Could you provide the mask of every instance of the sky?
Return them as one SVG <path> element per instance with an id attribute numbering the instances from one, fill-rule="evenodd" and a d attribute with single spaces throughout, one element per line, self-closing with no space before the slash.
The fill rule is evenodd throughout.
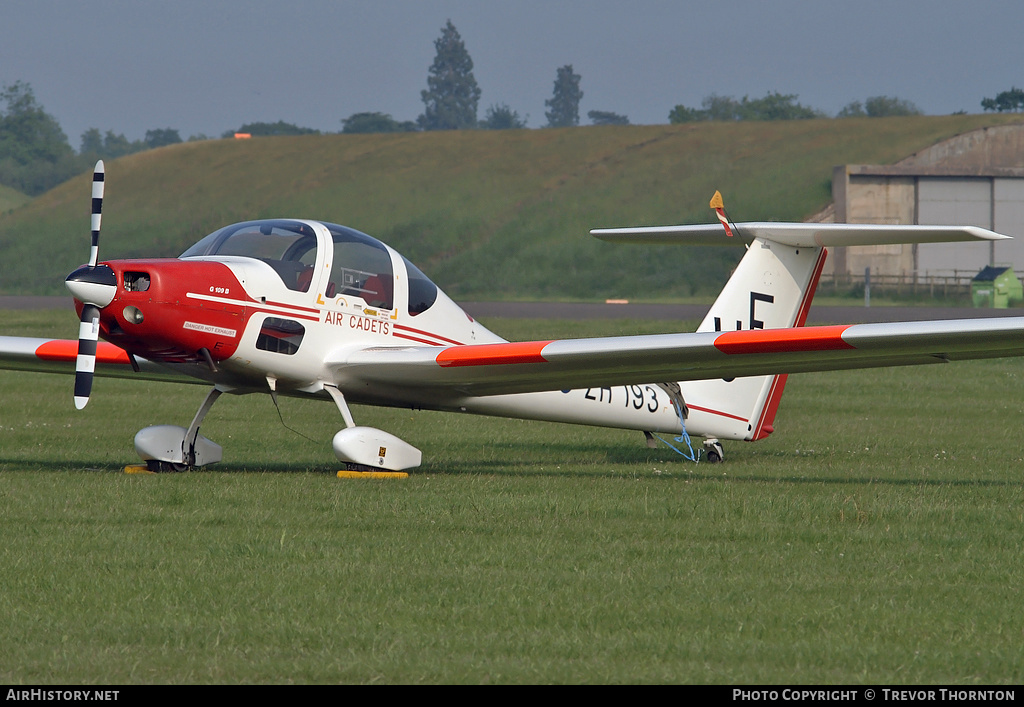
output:
<path id="1" fill-rule="evenodd" d="M 569 63 L 581 78 L 580 124 L 591 109 L 627 115 L 633 124 L 664 124 L 676 104 L 698 107 L 708 95 L 759 98 L 771 92 L 797 95 L 799 103 L 834 115 L 852 101 L 887 95 L 914 102 L 925 114 L 980 113 L 980 100 L 1024 83 L 1024 3 L 1019 0 L 719 0 L 503 0 L 174 0 L 0 0 L 0 87 L 27 81 L 41 106 L 58 120 L 76 150 L 84 131 L 93 127 L 138 140 L 150 129 L 173 127 L 185 139 L 198 135 L 216 137 L 245 123 L 282 121 L 327 132 L 341 131 L 341 120 L 357 112 L 380 111 L 400 121 L 413 120 L 425 109 L 421 97 L 443 25 L 450 19 L 459 32 L 474 63 L 474 75 L 482 92 L 478 115 L 482 119 L 488 107 L 505 103 L 535 128 L 546 125 L 544 100 L 551 98 L 557 69 Z"/>

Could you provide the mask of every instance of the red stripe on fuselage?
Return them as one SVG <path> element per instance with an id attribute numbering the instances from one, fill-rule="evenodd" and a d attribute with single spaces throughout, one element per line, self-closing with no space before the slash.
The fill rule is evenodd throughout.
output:
<path id="1" fill-rule="evenodd" d="M 691 404 L 686 405 L 689 409 L 720 416 L 746 423 L 747 419 L 736 415 Z"/>
<path id="2" fill-rule="evenodd" d="M 542 349 L 552 341 L 471 345 L 448 348 L 440 352 L 436 358 L 437 363 L 443 367 L 516 364 L 525 363 L 542 363 L 546 362 L 542 355 Z"/>
<path id="3" fill-rule="evenodd" d="M 314 308 L 298 305 L 273 301 L 266 301 L 265 305 L 283 308 L 291 310 L 307 312 L 319 315 L 323 310 L 319 308 Z M 254 300 L 250 297 L 249 300 L 256 304 Z"/>
<path id="4" fill-rule="evenodd" d="M 397 331 L 401 331 L 428 337 L 451 344 L 461 346 L 462 342 L 451 339 L 434 333 L 399 324 L 395 324 L 393 328 Z M 402 338 L 408 338 L 419 341 L 423 339 L 417 339 L 414 337 L 406 336 Z M 426 342 L 430 343 L 434 342 Z"/>
<path id="5" fill-rule="evenodd" d="M 431 340 L 400 333 L 396 331 L 391 334 L 396 338 L 401 338 L 419 343 L 437 347 L 445 345 L 444 344 Z"/>
<path id="6" fill-rule="evenodd" d="M 318 315 L 310 315 L 300 314 L 294 311 L 283 312 L 279 310 L 260 306 L 251 306 L 247 308 L 246 323 L 253 314 L 260 313 L 271 314 L 280 317 L 289 317 L 306 321 L 317 322 L 321 322 L 320 317 L 323 311 L 313 310 L 318 311 Z"/>

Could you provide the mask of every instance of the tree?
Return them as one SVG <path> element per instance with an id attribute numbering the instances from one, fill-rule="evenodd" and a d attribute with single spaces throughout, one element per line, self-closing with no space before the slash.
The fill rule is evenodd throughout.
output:
<path id="1" fill-rule="evenodd" d="M 91 128 L 82 133 L 81 140 L 80 155 L 87 158 L 86 162 L 94 162 L 98 159 L 113 159 L 147 149 L 148 145 L 141 141 L 130 142 L 123 134 L 116 134 L 109 129 L 102 137 L 98 128 Z"/>
<path id="2" fill-rule="evenodd" d="M 343 128 L 342 132 L 347 134 L 368 133 L 381 133 L 410 132 L 418 130 L 416 124 L 411 121 L 399 122 L 393 119 L 391 115 L 379 112 L 362 112 L 353 114 L 341 121 Z"/>
<path id="3" fill-rule="evenodd" d="M 740 105 L 734 98 L 712 94 L 702 100 L 702 108 L 698 109 L 690 108 L 680 104 L 675 106 L 669 114 L 670 124 L 704 121 L 729 121 L 740 120 Z"/>
<path id="4" fill-rule="evenodd" d="M 1012 86 L 1010 90 L 998 93 L 994 98 L 984 98 L 981 102 L 982 108 L 986 111 L 1009 112 L 1018 112 L 1024 110 L 1024 90 Z"/>
<path id="5" fill-rule="evenodd" d="M 731 121 L 740 120 L 738 104 L 736 100 L 730 96 L 720 96 L 716 94 L 712 94 L 702 99 L 702 113 L 708 117 L 704 119 L 714 121 Z"/>
<path id="6" fill-rule="evenodd" d="M 449 19 L 435 43 L 436 56 L 428 72 L 427 89 L 420 92 L 426 110 L 416 120 L 423 130 L 449 130 L 475 128 L 477 121 L 477 110 L 481 91 L 473 75 L 473 63 L 458 32 Z"/>
<path id="7" fill-rule="evenodd" d="M 305 135 L 310 134 L 319 134 L 319 130 L 300 127 L 296 125 L 282 121 L 277 121 L 276 123 L 260 122 L 254 122 L 242 125 L 238 130 L 232 130 L 226 131 L 223 135 L 224 138 L 231 138 L 237 133 L 243 133 L 258 137 L 273 136 Z"/>
<path id="8" fill-rule="evenodd" d="M 0 101 L 6 102 L 6 110 L 0 112 L 0 182 L 31 195 L 39 194 L 81 171 L 81 165 L 58 122 L 39 105 L 29 84 L 17 81 L 0 91 Z"/>
<path id="9" fill-rule="evenodd" d="M 837 115 L 837 118 L 845 118 L 866 117 L 867 115 L 862 103 L 859 101 L 853 101 L 842 108 Z"/>
<path id="10" fill-rule="evenodd" d="M 612 112 L 592 110 L 587 113 L 588 117 L 594 125 L 630 125 L 629 120 L 627 116 L 617 114 Z"/>
<path id="11" fill-rule="evenodd" d="M 883 117 L 900 116 L 919 115 L 923 112 L 912 102 L 894 97 L 882 96 L 869 97 L 865 101 L 865 111 L 868 117 Z"/>
<path id="12" fill-rule="evenodd" d="M 81 141 L 80 154 L 96 155 L 101 158 L 104 146 L 102 137 L 98 128 L 89 128 L 81 135 Z"/>
<path id="13" fill-rule="evenodd" d="M 522 129 L 527 127 L 528 116 L 521 118 L 517 112 L 513 110 L 505 103 L 490 106 L 486 111 L 484 120 L 480 122 L 480 127 L 484 129 L 496 130 L 513 129 Z"/>
<path id="14" fill-rule="evenodd" d="M 677 104 L 670 112 L 668 117 L 671 124 L 678 124 L 691 122 L 695 122 L 708 119 L 703 116 L 703 112 L 699 109 L 691 108 L 681 104 Z"/>
<path id="15" fill-rule="evenodd" d="M 744 96 L 739 102 L 731 97 L 712 94 L 702 100 L 702 109 L 692 109 L 682 105 L 675 106 L 668 116 L 671 123 L 678 123 L 698 121 L 731 121 L 750 120 L 765 121 L 807 119 L 826 117 L 822 112 L 798 103 L 796 94 L 781 94 L 777 92 L 769 92 L 763 98 L 754 99 Z"/>
<path id="16" fill-rule="evenodd" d="M 868 117 L 885 117 L 902 116 L 921 115 L 922 111 L 912 102 L 894 97 L 882 96 L 869 97 L 865 101 L 864 108 L 865 112 Z"/>
<path id="17" fill-rule="evenodd" d="M 871 117 L 884 117 L 922 115 L 922 111 L 912 102 L 894 97 L 880 96 L 868 97 L 863 104 L 859 101 L 852 101 L 839 111 L 836 118 Z"/>
<path id="18" fill-rule="evenodd" d="M 798 120 L 825 117 L 823 113 L 797 103 L 798 94 L 781 94 L 777 92 L 770 92 L 760 99 L 748 99 L 745 95 L 739 106 L 739 120 L 760 120 L 764 121 L 783 120 Z"/>
<path id="19" fill-rule="evenodd" d="M 579 125 L 579 103 L 583 96 L 580 86 L 581 75 L 573 73 L 573 68 L 571 64 L 557 69 L 552 98 L 545 101 L 545 105 L 552 110 L 545 112 L 549 127 L 566 127 Z"/>
<path id="20" fill-rule="evenodd" d="M 20 80 L 0 91 L 0 99 L 7 104 L 6 112 L 0 113 L 0 156 L 12 158 L 22 166 L 38 160 L 53 162 L 72 153 L 68 140 L 55 118 L 46 113 L 36 100 L 30 85 Z"/>
<path id="21" fill-rule="evenodd" d="M 151 149 L 174 144 L 181 143 L 182 141 L 178 130 L 170 128 L 156 129 L 147 130 L 144 140 L 144 143 Z"/>

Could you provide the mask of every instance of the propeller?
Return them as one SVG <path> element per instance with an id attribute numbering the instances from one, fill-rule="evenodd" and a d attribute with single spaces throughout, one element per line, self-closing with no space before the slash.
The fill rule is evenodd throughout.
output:
<path id="1" fill-rule="evenodd" d="M 95 166 L 92 187 L 92 210 L 91 221 L 92 239 L 89 263 L 77 269 L 68 276 L 65 283 L 74 298 L 83 303 L 81 318 L 74 393 L 75 407 L 82 410 L 89 401 L 94 371 L 99 332 L 100 310 L 112 301 L 116 293 L 116 275 L 108 265 L 98 265 L 98 246 L 104 190 L 104 165 L 101 159 Z"/>

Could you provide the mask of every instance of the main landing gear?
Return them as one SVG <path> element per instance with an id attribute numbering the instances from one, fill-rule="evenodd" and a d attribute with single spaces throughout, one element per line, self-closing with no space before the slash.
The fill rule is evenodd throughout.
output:
<path id="1" fill-rule="evenodd" d="M 325 389 L 333 398 L 347 426 L 333 437 L 332 446 L 337 458 L 346 464 L 346 469 L 339 471 L 337 475 L 341 478 L 384 478 L 405 477 L 409 475 L 403 470 L 421 465 L 421 451 L 392 434 L 375 428 L 356 425 L 343 395 L 335 386 L 326 385 Z"/>
<path id="2" fill-rule="evenodd" d="M 343 395 L 335 386 L 325 386 L 325 390 L 332 396 L 347 425 L 335 435 L 332 445 L 337 458 L 346 465 L 346 469 L 337 473 L 341 477 L 375 478 L 409 476 L 404 470 L 421 465 L 421 451 L 392 434 L 374 428 L 356 425 Z M 146 428 L 136 434 L 135 447 L 146 466 L 129 466 L 124 470 L 129 473 L 160 472 L 179 472 L 218 462 L 222 459 L 222 447 L 199 434 L 199 428 L 206 415 L 225 389 L 214 387 L 208 394 L 188 428 L 172 425 L 159 425 Z"/>

